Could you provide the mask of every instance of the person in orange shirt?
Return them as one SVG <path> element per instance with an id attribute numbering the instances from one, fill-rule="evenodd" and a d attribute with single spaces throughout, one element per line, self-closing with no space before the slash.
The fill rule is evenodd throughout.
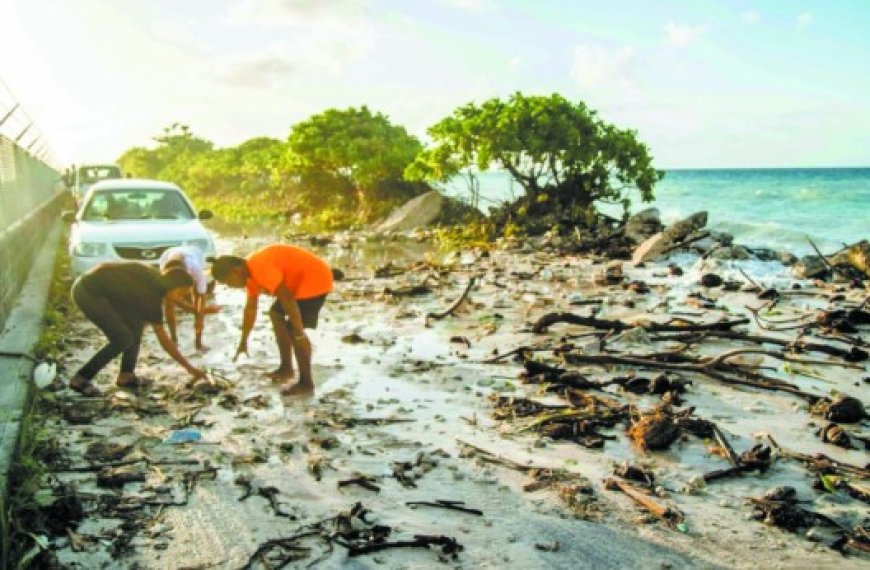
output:
<path id="1" fill-rule="evenodd" d="M 333 274 L 329 265 L 309 250 L 286 244 L 271 244 L 243 258 L 232 256 L 219 256 L 212 264 L 212 274 L 215 280 L 230 287 L 247 289 L 247 301 L 244 311 L 240 343 L 234 357 L 234 362 L 242 353 L 247 354 L 247 340 L 255 322 L 259 295 L 262 291 L 277 298 L 269 312 L 280 356 L 280 366 L 268 375 L 276 382 L 286 382 L 294 377 L 293 354 L 299 367 L 299 378 L 296 384 L 285 383 L 281 392 L 288 395 L 310 395 L 314 393 L 314 385 L 311 373 L 311 345 L 304 328 L 316 328 L 320 310 L 333 286 Z"/>

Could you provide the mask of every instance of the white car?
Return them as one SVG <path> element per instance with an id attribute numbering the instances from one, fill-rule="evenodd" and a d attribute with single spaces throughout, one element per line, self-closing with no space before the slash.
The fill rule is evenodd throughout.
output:
<path id="1" fill-rule="evenodd" d="M 99 182 L 92 186 L 85 195 L 77 212 L 64 212 L 64 220 L 72 222 L 69 245 L 73 274 L 77 276 L 99 263 L 124 260 L 144 262 L 156 266 L 162 253 L 170 247 L 181 245 L 197 246 L 207 257 L 216 255 L 213 238 L 200 221 L 213 217 L 209 209 L 196 213 L 189 199 L 178 186 L 166 182 L 138 179 L 113 179 Z"/>

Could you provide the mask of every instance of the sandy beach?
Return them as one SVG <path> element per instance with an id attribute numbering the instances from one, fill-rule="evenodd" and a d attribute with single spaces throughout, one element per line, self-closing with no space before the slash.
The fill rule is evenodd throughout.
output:
<path id="1" fill-rule="evenodd" d="M 261 314 L 252 337 L 250 358 L 232 365 L 244 294 L 218 287 L 216 301 L 224 311 L 206 321 L 205 343 L 210 349 L 194 358 L 212 372 L 213 385 L 190 387 L 182 371 L 165 359 L 151 334 L 146 335 L 140 373 L 157 381 L 149 391 L 136 394 L 108 387 L 113 368 L 100 378 L 107 397 L 85 400 L 66 390 L 57 393 L 57 478 L 77 490 L 87 515 L 75 534 L 55 544 L 57 559 L 65 567 L 220 568 L 267 568 L 284 561 L 292 566 L 420 568 L 442 563 L 455 567 L 571 568 L 783 567 L 859 568 L 868 561 L 852 549 L 846 557 L 826 546 L 832 532 L 820 524 L 793 533 L 753 520 L 750 499 L 784 484 L 794 488 L 801 505 L 852 529 L 868 515 L 866 504 L 841 491 L 814 491 L 814 476 L 802 463 L 776 453 L 769 469 L 703 483 L 704 473 L 730 467 L 714 440 L 683 431 L 665 451 L 645 451 L 628 439 L 623 422 L 601 431 L 604 447 L 591 448 L 540 434 L 523 418 L 493 419 L 495 399 L 505 397 L 564 408 L 570 400 L 538 383 L 523 383 L 523 364 L 510 358 L 484 363 L 521 346 L 541 348 L 532 354 L 543 363 L 564 366 L 596 381 L 624 376 L 651 377 L 657 373 L 630 367 L 566 365 L 553 357 L 552 348 L 571 343 L 583 354 L 598 354 L 599 341 L 588 327 L 555 323 L 544 333 L 532 333 L 532 324 L 546 313 L 563 312 L 631 322 L 666 322 L 676 317 L 706 323 L 742 317 L 761 302 L 753 292 L 698 286 L 700 275 L 710 272 L 745 283 L 735 264 L 682 254 L 674 260 L 684 273 L 672 276 L 665 261 L 636 268 L 624 262 L 619 283 L 599 284 L 605 263 L 509 243 L 490 252 L 437 253 L 424 243 L 406 239 L 373 243 L 352 233 L 326 241 L 318 250 L 346 275 L 326 304 L 319 328 L 312 334 L 317 395 L 309 403 L 284 399 L 264 375 L 277 361 L 268 320 Z M 689 383 L 678 408 L 694 407 L 694 416 L 716 423 L 738 455 L 756 444 L 770 445 L 768 434 L 785 450 L 826 455 L 857 467 L 866 464 L 866 451 L 824 444 L 814 433 L 828 422 L 810 413 L 808 403 L 794 394 L 721 384 L 699 373 L 673 375 Z M 371 512 L 363 523 L 391 526 L 389 541 L 413 540 L 414 535 L 450 537 L 462 547 L 398 548 L 350 557 L 348 549 L 330 542 L 323 527 L 291 543 L 302 549 L 284 550 L 266 541 L 291 537 L 352 508 L 358 502 Z M 751 353 L 739 356 L 806 391 L 821 395 L 843 392 L 867 402 L 866 365 L 793 365 L 789 375 L 777 359 Z M 656 480 L 644 496 L 680 515 L 679 522 L 654 516 L 622 492 L 604 486 L 624 462 L 646 469 Z M 96 443 L 121 445 L 112 461 L 130 464 L 133 481 L 113 489 L 96 486 L 99 465 L 112 462 L 86 451 Z M 639 355 L 677 348 L 674 342 L 653 342 L 645 332 L 632 329 L 608 341 L 608 350 Z M 641 412 L 661 403 L 659 394 L 636 394 L 615 384 L 585 393 Z M 61 357 L 64 370 L 74 370 L 102 340 L 92 325 L 79 320 L 69 335 L 81 345 Z M 773 319 L 782 320 L 825 305 L 828 293 L 809 286 L 802 295 L 784 296 Z M 790 288 L 793 279 L 776 261 L 747 274 L 764 287 Z M 743 345 L 726 340 L 708 340 L 688 352 L 711 356 Z M 243 254 L 266 242 L 260 239 L 225 239 L 221 249 Z M 178 429 L 194 429 L 201 440 L 174 445 L 163 441 Z M 193 342 L 189 317 L 180 324 L 180 347 L 190 354 Z M 407 503 L 453 501 L 482 514 Z M 433 319 L 462 295 L 473 276 L 467 297 L 450 316 Z M 862 302 L 866 291 L 844 289 L 845 302 Z M 846 428 L 861 436 L 867 421 Z M 644 281 L 650 291 L 627 286 L 631 281 Z M 530 468 L 548 469 L 551 482 Z M 712 307 L 699 309 L 698 294 Z M 755 322 L 742 330 L 759 331 Z"/>

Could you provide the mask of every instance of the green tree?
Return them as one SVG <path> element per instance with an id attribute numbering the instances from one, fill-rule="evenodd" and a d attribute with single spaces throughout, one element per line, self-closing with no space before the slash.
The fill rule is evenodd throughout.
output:
<path id="1" fill-rule="evenodd" d="M 288 142 L 291 170 L 299 174 L 299 187 L 309 205 L 328 204 L 356 210 L 359 220 L 367 220 L 382 213 L 396 202 L 410 198 L 426 189 L 424 185 L 404 181 L 403 172 L 422 149 L 422 145 L 402 127 L 391 124 L 385 115 L 371 112 L 365 105 L 358 109 L 327 110 L 293 126 Z"/>
<path id="2" fill-rule="evenodd" d="M 629 203 L 628 190 L 637 190 L 643 202 L 653 199 L 653 186 L 663 175 L 653 168 L 647 147 L 638 140 L 634 131 L 620 129 L 603 121 L 582 102 L 572 103 L 559 95 L 531 96 L 516 93 L 505 101 L 494 97 L 480 105 L 469 103 L 459 108 L 428 130 L 435 143 L 420 154 L 405 173 L 409 180 L 445 181 L 461 173 L 499 169 L 505 170 L 525 190 L 525 194 L 500 212 L 506 218 L 526 217 L 529 230 L 545 230 L 554 222 L 595 223 L 595 201 L 619 202 L 627 210 Z"/>

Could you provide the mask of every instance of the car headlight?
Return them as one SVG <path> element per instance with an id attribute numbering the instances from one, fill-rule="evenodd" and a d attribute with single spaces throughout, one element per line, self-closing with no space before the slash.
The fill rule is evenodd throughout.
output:
<path id="1" fill-rule="evenodd" d="M 97 257 L 105 255 L 106 251 L 106 244 L 102 243 L 95 243 L 83 242 L 76 245 L 73 251 L 74 255 L 82 257 Z"/>
<path id="2" fill-rule="evenodd" d="M 187 245 L 196 247 L 200 249 L 204 253 L 208 253 L 212 249 L 210 240 L 206 239 L 194 239 L 192 240 L 188 240 L 184 243 Z"/>

